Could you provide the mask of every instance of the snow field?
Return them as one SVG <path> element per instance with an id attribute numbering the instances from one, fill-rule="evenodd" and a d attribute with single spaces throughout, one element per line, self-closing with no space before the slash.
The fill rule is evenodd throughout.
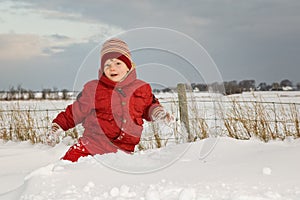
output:
<path id="1" fill-rule="evenodd" d="M 52 148 L 41 145 L 31 145 L 25 142 L 17 143 L 10 142 L 5 144 L 1 144 L 1 154 L 0 159 L 2 164 L 0 179 L 6 181 L 1 183 L 0 199 L 9 200 L 19 199 L 24 200 L 48 200 L 52 199 L 63 200 L 67 199 L 106 200 L 125 200 L 129 199 L 148 200 L 171 200 L 175 199 L 188 200 L 298 200 L 300 196 L 300 176 L 298 172 L 300 165 L 298 154 L 300 147 L 300 139 L 283 142 L 276 141 L 268 143 L 263 143 L 257 140 L 240 141 L 228 138 L 219 138 L 215 146 L 211 146 L 215 141 L 211 138 L 187 145 L 176 145 L 157 150 L 153 150 L 130 156 L 120 151 L 115 154 L 107 154 L 103 157 L 99 156 L 81 158 L 78 163 L 58 160 L 68 147 L 62 143 Z M 145 162 L 149 165 L 147 171 L 134 171 L 141 168 L 135 166 Z M 211 152 L 207 156 L 201 158 L 201 152 L 205 151 Z M 162 163 L 162 167 L 158 169 L 158 161 Z M 169 159 L 170 155 L 177 160 L 173 161 Z M 211 151 L 202 148 L 212 148 Z M 184 151 L 183 155 L 177 153 Z M 149 172 L 152 166 L 154 170 Z"/>

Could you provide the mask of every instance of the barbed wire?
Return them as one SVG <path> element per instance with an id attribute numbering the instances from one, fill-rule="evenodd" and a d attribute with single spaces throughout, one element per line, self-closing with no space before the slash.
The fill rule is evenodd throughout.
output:
<path id="1" fill-rule="evenodd" d="M 188 103 L 222 103 L 228 104 L 239 103 L 255 103 L 259 104 L 284 105 L 291 105 L 300 106 L 300 102 L 284 102 L 266 101 L 248 101 L 238 100 L 240 101 L 232 100 L 221 100 L 223 101 L 215 100 L 217 101 L 209 100 L 200 100 L 202 101 L 196 100 L 188 100 Z M 66 108 L 62 108 L 44 109 L 30 109 L 32 108 L 26 109 L 1 109 L 0 107 L 0 113 L 11 112 L 55 112 L 64 111 L 65 109 Z M 177 104 L 180 102 L 177 100 L 163 100 L 159 102 L 162 104 Z"/>
<path id="2" fill-rule="evenodd" d="M 42 126 L 38 125 L 29 127 L 29 124 L 24 124 L 20 127 L 16 127 L 11 125 L 12 121 L 6 122 L 0 121 L 0 133 L 4 130 L 13 132 L 15 130 L 25 130 L 42 131 L 40 132 L 46 131 L 50 129 L 49 125 L 45 125 L 51 123 L 51 120 L 49 116 L 49 112 L 53 112 L 52 114 L 58 113 L 65 110 L 65 108 L 38 109 L 28 108 L 23 108 L 21 109 L 0 109 L 0 113 L 4 113 L 4 114 L 8 120 L 15 112 L 22 113 L 39 113 L 36 117 L 43 120 L 39 120 Z M 233 105 L 233 103 L 247 104 L 254 104 L 252 103 L 258 104 L 271 105 L 272 107 L 282 105 L 293 105 L 297 110 L 300 103 L 294 102 L 285 102 L 263 101 L 245 101 L 241 100 L 237 101 L 228 100 L 224 101 L 224 100 L 220 101 L 204 100 L 193 100 L 189 99 L 188 102 L 199 103 L 199 104 L 204 103 L 219 103 L 224 104 Z M 190 116 L 189 120 L 195 120 L 200 119 L 208 121 L 229 120 L 234 120 L 234 118 L 224 117 L 217 117 L 215 114 L 214 116 L 194 117 Z M 277 116 L 281 112 L 276 113 L 276 109 L 271 110 L 274 114 L 274 120 L 267 120 L 267 122 L 276 124 L 277 123 L 296 123 L 292 120 L 282 120 Z M 142 142 L 152 142 L 156 140 L 155 136 L 148 137 L 150 136 L 142 138 L 141 139 Z M 162 137 L 158 139 L 165 141 L 176 141 L 179 139 L 172 136 L 168 137 Z M 161 104 L 175 104 L 179 103 L 178 100 L 170 100 L 166 101 L 161 101 Z M 257 121 L 256 117 L 247 119 L 247 120 L 252 121 Z M 4 120 L 3 116 L 0 120 Z M 46 113 L 44 115 L 40 113 Z M 213 109 L 215 108 L 210 108 Z M 185 139 L 187 138 L 182 138 Z"/>

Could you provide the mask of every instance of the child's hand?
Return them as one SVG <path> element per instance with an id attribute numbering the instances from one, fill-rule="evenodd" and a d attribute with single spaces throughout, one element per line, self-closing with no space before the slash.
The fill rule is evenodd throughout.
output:
<path id="1" fill-rule="evenodd" d="M 163 120 L 164 120 L 164 122 L 168 125 L 169 125 L 175 122 L 175 117 L 171 114 L 167 112 Z"/>
<path id="2" fill-rule="evenodd" d="M 56 123 L 52 123 L 51 128 L 51 133 L 53 134 L 57 132 L 61 132 L 62 130 L 62 128 Z"/>
<path id="3" fill-rule="evenodd" d="M 165 110 L 163 107 L 158 107 L 153 111 L 152 116 L 153 121 L 162 121 L 166 124 L 168 125 L 174 122 L 175 122 L 175 120 L 174 116 L 167 112 Z"/>
<path id="4" fill-rule="evenodd" d="M 45 143 L 50 146 L 52 146 L 52 147 L 56 145 L 59 140 L 59 137 L 63 131 L 61 127 L 56 123 L 52 123 L 51 127 L 51 131 L 47 133 L 46 134 L 44 139 L 44 143 Z"/>

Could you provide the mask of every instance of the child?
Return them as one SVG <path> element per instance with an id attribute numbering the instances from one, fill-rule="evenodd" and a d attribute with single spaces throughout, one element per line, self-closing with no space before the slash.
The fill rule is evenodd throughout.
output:
<path id="1" fill-rule="evenodd" d="M 59 113 L 52 123 L 52 135 L 57 136 L 60 129 L 67 130 L 76 126 L 77 124 L 82 123 L 84 130 L 83 136 L 79 138 L 78 143 L 72 146 L 62 158 L 64 160 L 68 160 L 75 162 L 81 157 L 91 155 L 115 152 L 119 149 L 128 152 L 133 152 L 135 147 L 139 143 L 143 127 L 143 119 L 148 121 L 163 120 L 169 123 L 172 119 L 171 115 L 165 111 L 153 94 L 150 85 L 136 78 L 136 73 L 135 66 L 131 59 L 131 55 L 127 45 L 124 41 L 115 38 L 107 41 L 103 44 L 101 52 L 101 65 L 99 71 L 99 79 L 91 81 L 85 84 L 84 88 L 74 103 L 68 106 L 64 112 Z"/>

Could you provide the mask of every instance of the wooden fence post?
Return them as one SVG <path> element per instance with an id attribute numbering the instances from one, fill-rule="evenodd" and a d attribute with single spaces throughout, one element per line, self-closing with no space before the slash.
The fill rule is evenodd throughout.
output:
<path id="1" fill-rule="evenodd" d="M 188 142 L 194 141 L 193 140 L 193 139 L 190 132 L 189 119 L 188 109 L 188 105 L 186 93 L 186 89 L 185 84 L 181 83 L 180 82 L 177 86 L 178 97 L 179 105 L 180 118 L 181 122 L 183 122 L 184 125 L 188 134 Z"/>

